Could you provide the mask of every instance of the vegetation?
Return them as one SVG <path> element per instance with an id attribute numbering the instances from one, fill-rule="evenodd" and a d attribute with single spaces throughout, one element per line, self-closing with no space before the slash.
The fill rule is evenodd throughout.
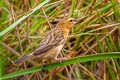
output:
<path id="1" fill-rule="evenodd" d="M 33 80 L 119 80 L 120 78 L 120 41 L 120 22 L 119 24 L 120 18 L 120 0 L 0 0 L 0 80 L 6 79 L 15 80 L 28 80 L 26 79 Z M 67 16 L 68 17 L 73 17 L 81 21 L 71 29 L 68 39 L 59 57 L 65 57 L 68 59 L 61 61 L 57 61 L 45 60 L 44 70 L 41 66 L 39 58 L 32 60 L 28 60 L 23 63 L 18 65 L 14 64 L 14 60 L 23 55 L 31 53 L 38 45 L 38 44 L 42 39 L 50 30 L 50 29 L 54 28 L 58 21 Z"/>

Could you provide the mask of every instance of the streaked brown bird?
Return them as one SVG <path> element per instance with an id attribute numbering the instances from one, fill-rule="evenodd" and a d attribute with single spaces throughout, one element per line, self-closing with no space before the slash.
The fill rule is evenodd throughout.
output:
<path id="1" fill-rule="evenodd" d="M 33 52 L 29 54 L 27 54 L 23 56 L 16 60 L 15 61 L 16 64 L 18 64 L 28 59 L 39 57 L 41 60 L 45 58 L 55 58 L 57 61 L 57 57 L 62 49 L 65 43 L 68 36 L 69 31 L 72 26 L 77 23 L 77 20 L 73 18 L 65 18 L 63 19 L 59 22 L 58 23 L 55 28 L 50 31 L 43 39 L 40 43 L 37 49 Z"/>

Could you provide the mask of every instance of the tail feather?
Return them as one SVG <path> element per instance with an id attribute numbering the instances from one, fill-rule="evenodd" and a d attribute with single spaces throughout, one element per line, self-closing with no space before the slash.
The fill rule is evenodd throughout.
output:
<path id="1" fill-rule="evenodd" d="M 14 61 L 15 64 L 19 64 L 25 61 L 26 60 L 31 58 L 33 56 L 31 54 L 27 54 Z"/>

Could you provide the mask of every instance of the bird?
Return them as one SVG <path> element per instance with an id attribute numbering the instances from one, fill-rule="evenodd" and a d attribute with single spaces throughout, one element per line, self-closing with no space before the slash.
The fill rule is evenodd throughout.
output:
<path id="1" fill-rule="evenodd" d="M 48 33 L 41 41 L 38 46 L 32 53 L 23 55 L 23 56 L 14 61 L 15 64 L 18 64 L 23 62 L 28 59 L 34 58 L 38 58 L 42 60 L 43 59 L 50 58 L 54 58 L 55 60 L 59 59 L 57 57 L 61 51 L 65 44 L 70 30 L 72 27 L 72 26 L 76 24 L 78 20 L 74 18 L 67 18 L 69 17 L 65 18 L 61 19 L 62 20 L 57 23 L 55 28 L 51 29 Z"/>

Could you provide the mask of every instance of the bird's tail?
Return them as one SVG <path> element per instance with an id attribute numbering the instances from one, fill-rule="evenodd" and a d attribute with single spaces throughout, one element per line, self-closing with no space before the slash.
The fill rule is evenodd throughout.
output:
<path id="1" fill-rule="evenodd" d="M 15 64 L 18 64 L 24 62 L 26 60 L 31 58 L 32 56 L 32 54 L 27 54 L 14 61 Z"/>

